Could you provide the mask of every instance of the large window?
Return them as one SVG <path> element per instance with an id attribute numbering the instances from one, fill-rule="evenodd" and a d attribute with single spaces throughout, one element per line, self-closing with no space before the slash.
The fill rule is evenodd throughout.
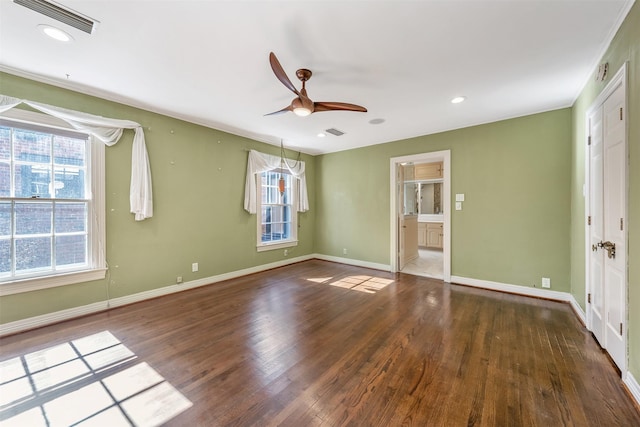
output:
<path id="1" fill-rule="evenodd" d="M 102 233 L 97 222 L 103 218 L 103 203 L 98 200 L 103 193 L 104 179 L 97 176 L 97 171 L 104 171 L 98 163 L 104 162 L 102 144 L 90 145 L 87 134 L 45 125 L 50 119 L 34 114 L 39 119 L 39 123 L 0 119 L 0 290 L 5 294 L 61 285 L 99 278 L 100 274 L 86 276 L 87 272 L 100 270 L 104 278 L 104 256 L 100 251 Z"/>
<path id="2" fill-rule="evenodd" d="M 258 250 L 269 250 L 297 245 L 297 215 L 295 210 L 296 202 L 296 187 L 297 181 L 291 174 L 278 170 L 271 170 L 258 175 L 260 182 L 257 199 L 259 203 L 258 210 Z"/>

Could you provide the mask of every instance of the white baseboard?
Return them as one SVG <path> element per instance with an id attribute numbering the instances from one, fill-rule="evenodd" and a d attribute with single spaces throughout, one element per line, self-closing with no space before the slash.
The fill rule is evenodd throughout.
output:
<path id="1" fill-rule="evenodd" d="M 571 293 L 555 291 L 547 289 L 535 288 L 489 281 L 456 276 L 451 276 L 451 283 L 455 283 L 475 287 L 511 293 L 520 295 L 547 299 L 556 301 L 569 303 L 583 325 L 586 325 L 586 314 L 575 298 Z"/>
<path id="2" fill-rule="evenodd" d="M 579 318 L 579 319 L 586 328 L 587 323 L 586 314 L 580 305 L 572 294 L 569 294 L 570 298 L 569 302 L 574 311 Z"/>
<path id="3" fill-rule="evenodd" d="M 3 324 L 0 324 L 0 336 L 12 334 L 27 330 L 36 328 L 78 317 L 106 310 L 109 308 L 106 300 L 86 305 L 63 310 Z"/>
<path id="4" fill-rule="evenodd" d="M 121 306 L 186 290 L 259 272 L 307 260 L 315 258 L 315 255 L 307 255 L 298 257 L 231 272 L 174 285 L 166 286 L 134 294 L 103 301 L 46 314 L 3 324 L 0 324 L 0 336 L 8 335 L 90 314 L 106 310 L 110 308 Z"/>
<path id="5" fill-rule="evenodd" d="M 566 292 L 562 292 L 545 289 L 522 286 L 469 278 L 457 276 L 451 276 L 451 283 L 455 284 L 459 284 L 486 289 L 540 298 L 571 303 L 572 307 L 575 300 L 571 294 Z M 579 306 L 576 301 L 576 305 Z"/>
<path id="6" fill-rule="evenodd" d="M 390 271 L 391 269 L 390 265 L 386 264 L 373 263 L 371 262 L 354 259 L 333 256 L 321 254 L 314 254 L 312 258 L 328 261 L 346 264 L 361 267 L 368 268 L 385 271 Z"/>
<path id="7" fill-rule="evenodd" d="M 640 405 L 640 385 L 631 373 L 628 370 L 623 381 L 629 390 L 638 405 Z"/>

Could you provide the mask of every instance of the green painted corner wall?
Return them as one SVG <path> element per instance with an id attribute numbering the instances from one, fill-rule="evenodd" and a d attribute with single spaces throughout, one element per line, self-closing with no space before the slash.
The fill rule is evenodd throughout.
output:
<path id="1" fill-rule="evenodd" d="M 524 286 L 540 286 L 541 277 L 551 277 L 553 289 L 568 292 L 570 288 L 569 248 L 570 224 L 571 109 L 564 109 L 395 142 L 319 156 L 317 160 L 317 185 L 316 252 L 341 257 L 343 248 L 347 248 L 349 258 L 390 265 L 390 159 L 400 156 L 451 149 L 451 176 L 452 194 L 465 193 L 464 211 L 452 211 L 452 275 Z"/>
<path id="2" fill-rule="evenodd" d="M 609 79 L 627 62 L 627 113 L 629 162 L 628 167 L 628 291 L 628 330 L 633 332 L 628 335 L 629 351 L 629 370 L 636 379 L 640 378 L 640 312 L 635 308 L 640 307 L 640 251 L 637 244 L 640 240 L 640 57 L 640 5 L 637 1 L 632 7 L 623 23 L 600 61 L 609 63 Z M 591 78 L 579 96 L 573 107 L 572 170 L 571 201 L 572 208 L 571 229 L 571 292 L 579 303 L 585 308 L 585 257 L 584 253 L 585 237 L 584 223 L 585 213 L 585 200 L 583 196 L 586 133 L 586 113 L 596 98 L 610 81 L 598 82 Z"/>
<path id="3" fill-rule="evenodd" d="M 119 143 L 106 149 L 106 252 L 109 269 L 108 279 L 58 288 L 0 297 L 0 324 L 106 300 L 107 290 L 112 298 L 133 294 L 174 284 L 178 275 L 189 281 L 258 266 L 285 259 L 281 250 L 257 253 L 255 215 L 249 215 L 243 208 L 245 178 L 248 150 L 253 149 L 279 156 L 280 148 L 150 112 L 6 74 L 0 74 L 0 93 L 108 117 L 127 119 L 140 123 L 144 127 L 153 180 L 154 217 L 137 223 L 129 212 L 129 188 L 133 131 L 126 131 Z M 313 253 L 315 212 L 315 157 L 303 155 L 307 170 L 310 211 L 299 215 L 299 246 L 289 249 L 289 258 Z M 191 262 L 199 262 L 199 272 L 191 273 Z"/>

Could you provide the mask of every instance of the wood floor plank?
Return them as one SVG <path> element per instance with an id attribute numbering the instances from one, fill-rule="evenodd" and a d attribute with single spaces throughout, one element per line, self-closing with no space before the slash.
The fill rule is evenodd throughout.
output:
<path id="1" fill-rule="evenodd" d="M 173 426 L 364 426 L 640 426 L 640 416 L 611 363 L 566 304 L 470 288 L 405 274 L 395 274 L 317 260 L 313 260 L 151 300 L 0 339 L 0 362 L 3 370 L 0 382 L 0 423 L 8 425 L 29 418 L 55 424 L 56 416 L 96 425 L 131 425 L 162 424 Z M 73 352 L 70 360 L 54 360 L 54 351 L 35 368 L 32 354 L 57 346 Z M 96 348 L 83 354 L 81 342 L 86 336 L 100 337 Z M 43 377 L 53 385 L 33 389 Z M 60 416 L 60 401 L 73 405 Z M 130 358 L 108 359 L 127 350 Z M 101 395 L 85 402 L 90 389 Z M 72 366 L 82 366 L 82 371 L 67 373 Z"/>

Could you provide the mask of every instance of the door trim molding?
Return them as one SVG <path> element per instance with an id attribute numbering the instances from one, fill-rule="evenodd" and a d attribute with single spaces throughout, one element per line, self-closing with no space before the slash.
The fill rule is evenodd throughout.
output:
<path id="1" fill-rule="evenodd" d="M 622 379 L 628 374 L 628 351 L 629 323 L 628 318 L 629 314 L 628 305 L 629 286 L 628 263 L 628 247 L 629 243 L 628 232 L 628 212 L 629 196 L 628 192 L 629 176 L 629 157 L 628 130 L 629 122 L 627 113 L 628 109 L 627 74 L 628 62 L 625 62 L 591 104 L 585 114 L 585 132 L 584 181 L 584 242 L 585 276 L 585 296 L 584 302 L 586 317 L 586 328 L 592 332 L 592 316 L 588 296 L 590 292 L 591 277 L 590 270 L 590 225 L 588 221 L 589 216 L 590 198 L 591 191 L 590 184 L 591 171 L 590 166 L 590 152 L 588 141 L 590 134 L 590 127 L 589 118 L 614 92 L 618 87 L 622 86 L 624 94 L 625 133 L 624 137 L 625 151 L 625 206 L 626 227 L 624 231 L 626 235 L 624 248 L 627 261 L 625 283 L 625 333 L 624 337 L 625 355 L 625 365 L 621 371 Z"/>
<path id="2" fill-rule="evenodd" d="M 398 272 L 398 249 L 397 240 L 398 236 L 396 223 L 397 215 L 396 209 L 398 201 L 396 170 L 400 164 L 409 162 L 418 163 L 427 163 L 437 161 L 443 161 L 443 167 L 444 171 L 443 180 L 443 205 L 447 207 L 443 216 L 443 282 L 451 282 L 451 212 L 452 208 L 451 201 L 451 150 L 444 150 L 390 158 L 390 262 L 391 272 Z"/>

